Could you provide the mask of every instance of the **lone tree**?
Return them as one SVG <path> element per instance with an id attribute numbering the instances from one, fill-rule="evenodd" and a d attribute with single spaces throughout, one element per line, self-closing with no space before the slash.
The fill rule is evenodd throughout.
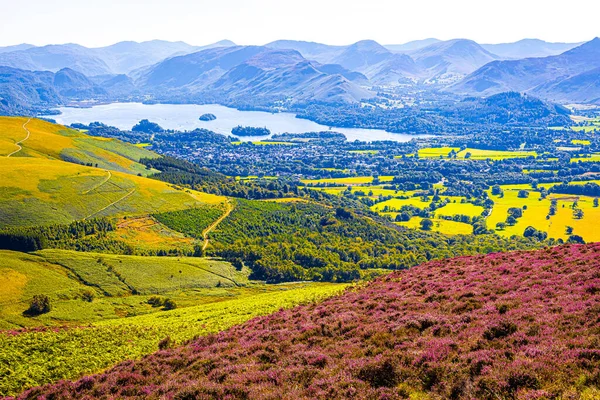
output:
<path id="1" fill-rule="evenodd" d="M 580 209 L 575 209 L 573 212 L 573 214 L 574 218 L 578 219 L 582 219 L 584 216 L 584 211 Z"/>
<path id="2" fill-rule="evenodd" d="M 50 298 L 46 295 L 41 294 L 39 295 L 34 295 L 29 307 L 25 313 L 26 315 L 35 316 L 50 312 L 51 308 Z"/>
<path id="3" fill-rule="evenodd" d="M 421 219 L 420 225 L 422 230 L 429 231 L 433 227 L 433 223 L 431 220 L 431 219 L 426 218 L 422 220 Z"/>
<path id="4" fill-rule="evenodd" d="M 504 230 L 506 227 L 506 223 L 502 222 L 499 222 L 496 224 L 496 228 L 499 230 Z"/>

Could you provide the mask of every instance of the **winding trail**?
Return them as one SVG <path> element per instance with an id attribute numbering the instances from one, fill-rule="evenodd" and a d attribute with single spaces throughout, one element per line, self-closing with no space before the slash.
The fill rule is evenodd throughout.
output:
<path id="1" fill-rule="evenodd" d="M 102 181 L 102 182 L 95 186 L 81 193 L 83 195 L 87 194 L 99 188 L 109 181 L 111 179 L 112 175 L 111 171 L 107 171 L 108 173 L 108 177 Z"/>
<path id="2" fill-rule="evenodd" d="M 204 239 L 204 243 L 202 247 L 203 252 L 207 247 L 209 243 L 209 239 L 208 237 L 209 233 L 213 230 L 232 212 L 234 207 L 233 206 L 228 199 L 226 202 L 226 206 L 227 208 L 224 214 L 220 217 L 202 232 L 203 237 Z"/>
<path id="3" fill-rule="evenodd" d="M 110 207 L 115 205 L 133 194 L 136 190 L 135 188 L 129 192 L 122 197 L 106 206 L 99 210 L 83 218 L 83 220 L 86 220 Z"/>
<path id="4" fill-rule="evenodd" d="M 31 120 L 31 118 L 29 118 L 22 126 L 23 129 L 27 132 L 27 136 L 23 139 L 15 143 L 16 146 L 19 147 L 19 148 L 6 156 L 8 158 L 22 150 L 22 146 L 20 144 L 29 139 L 31 133 L 30 132 L 26 127 L 26 126 Z"/>

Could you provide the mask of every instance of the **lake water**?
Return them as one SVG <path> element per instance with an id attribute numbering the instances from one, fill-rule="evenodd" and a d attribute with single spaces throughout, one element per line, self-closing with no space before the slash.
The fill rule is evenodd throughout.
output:
<path id="1" fill-rule="evenodd" d="M 273 133 L 295 133 L 327 131 L 331 128 L 308 120 L 295 118 L 294 113 L 273 113 L 254 111 L 243 111 L 219 105 L 144 104 L 140 103 L 113 103 L 86 108 L 60 107 L 61 114 L 49 117 L 64 125 L 75 123 L 87 124 L 97 121 L 124 130 L 128 130 L 142 119 L 147 119 L 158 124 L 166 129 L 181 130 L 192 130 L 198 128 L 204 128 L 225 135 L 230 135 L 232 128 L 239 125 L 257 127 L 266 127 Z M 332 128 L 333 131 L 343 133 L 349 141 L 359 140 L 368 141 L 388 140 L 402 142 L 407 142 L 414 138 L 429 137 L 425 135 L 411 135 L 390 133 L 385 130 L 352 128 Z M 211 121 L 200 121 L 199 117 L 206 113 L 213 113 L 218 119 Z M 242 137 L 241 140 L 248 141 L 265 139 L 268 137 Z"/>

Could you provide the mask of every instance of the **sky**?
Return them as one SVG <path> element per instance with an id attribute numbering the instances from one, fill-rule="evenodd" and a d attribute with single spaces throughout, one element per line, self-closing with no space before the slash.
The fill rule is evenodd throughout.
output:
<path id="1" fill-rule="evenodd" d="M 299 0 L 100 0 L 0 0 L 0 9 L 3 15 L 0 31 L 0 46 L 28 43 L 36 45 L 68 43 L 76 43 L 90 47 L 103 46 L 126 40 L 142 41 L 157 39 L 187 42 L 194 45 L 203 45 L 226 39 L 242 44 L 264 44 L 277 39 L 305 40 L 337 45 L 349 44 L 364 39 L 372 39 L 384 44 L 401 44 L 409 41 L 433 37 L 440 39 L 467 38 L 482 43 L 498 43 L 515 41 L 525 38 L 537 38 L 549 41 L 566 42 L 586 41 L 600 35 L 598 20 L 600 0 L 477 0 Z"/>

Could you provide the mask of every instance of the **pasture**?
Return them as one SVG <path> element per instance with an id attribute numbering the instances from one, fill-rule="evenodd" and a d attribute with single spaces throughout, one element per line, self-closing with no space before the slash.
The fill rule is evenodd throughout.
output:
<path id="1" fill-rule="evenodd" d="M 143 215 L 160 212 L 185 209 L 202 204 L 218 204 L 224 201 L 224 197 L 179 188 L 164 182 L 128 174 L 78 165 L 61 161 L 38 158 L 20 157 L 0 157 L 0 207 L 3 211 L 0 215 L 0 225 L 5 227 L 45 225 L 69 223 L 75 220 L 106 216 Z"/>
<path id="2" fill-rule="evenodd" d="M 36 158 L 61 160 L 81 164 L 87 164 L 96 166 L 100 168 L 135 174 L 149 175 L 158 171 L 148 169 L 138 161 L 142 158 L 157 158 L 157 154 L 140 147 L 112 139 L 89 136 L 79 131 L 38 119 L 31 119 L 20 117 L 0 117 L 0 157 L 6 156 L 12 153 L 11 158 L 31 157 Z M 20 143 L 22 149 L 18 151 L 19 147 L 16 143 L 27 137 L 27 130 L 31 133 L 25 141 Z"/>

